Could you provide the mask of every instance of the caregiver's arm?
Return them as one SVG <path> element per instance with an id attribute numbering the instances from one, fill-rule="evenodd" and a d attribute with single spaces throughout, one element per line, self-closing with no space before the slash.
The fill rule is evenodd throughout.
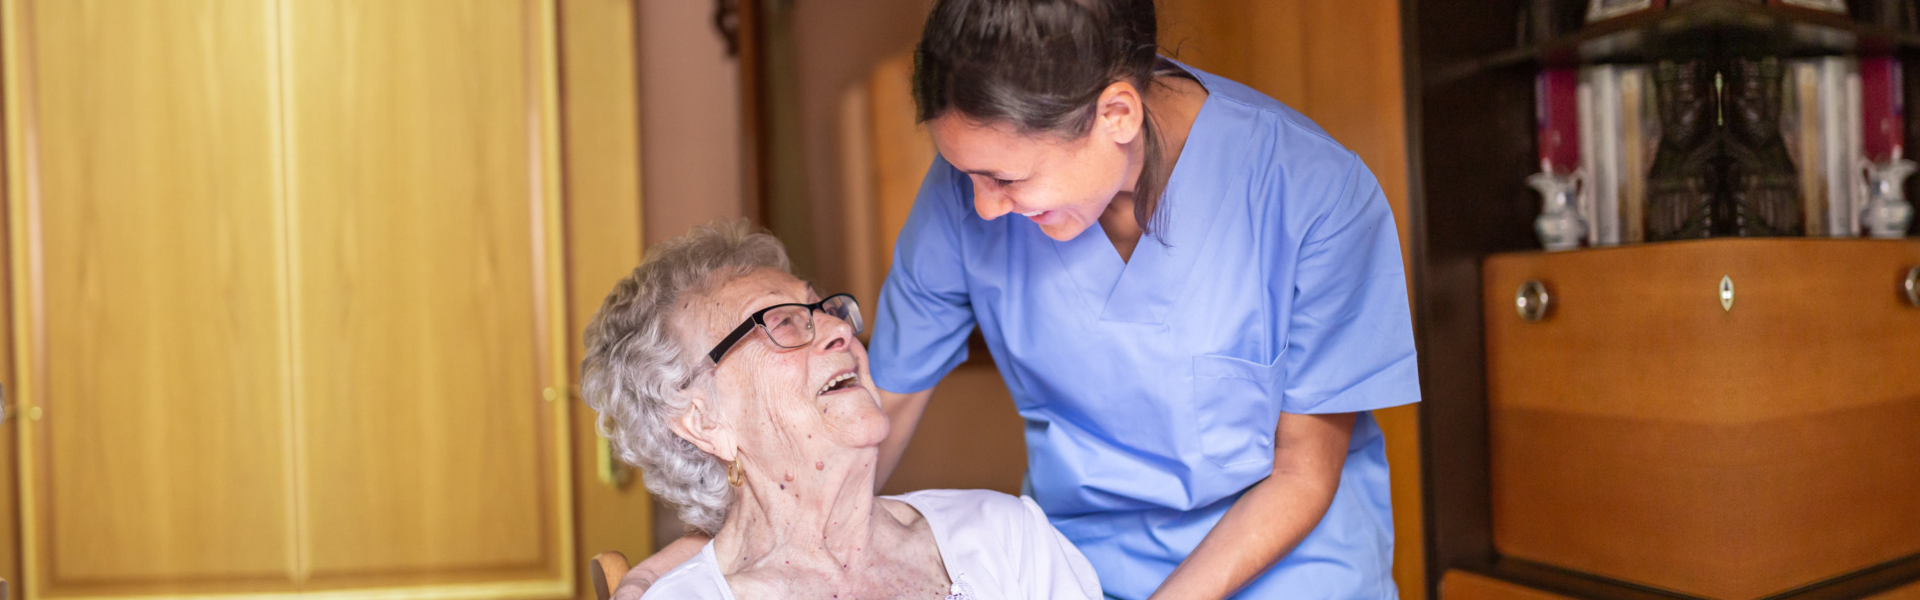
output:
<path id="1" fill-rule="evenodd" d="M 1277 430 L 1273 475 L 1252 487 L 1233 505 L 1196 548 L 1155 592 L 1151 600 L 1225 598 L 1246 585 L 1286 555 L 1316 526 L 1327 511 L 1336 492 L 1357 413 L 1315 415 L 1282 413 Z"/>
<path id="2" fill-rule="evenodd" d="M 882 408 L 889 417 L 891 424 L 889 435 L 878 448 L 879 462 L 875 475 L 875 492 L 883 487 L 898 464 L 912 436 L 932 394 L 932 388 L 918 392 L 899 394 L 876 388 L 879 392 Z"/>

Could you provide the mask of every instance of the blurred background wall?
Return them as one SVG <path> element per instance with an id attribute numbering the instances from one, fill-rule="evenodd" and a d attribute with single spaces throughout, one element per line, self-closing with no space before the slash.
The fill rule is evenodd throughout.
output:
<path id="1" fill-rule="evenodd" d="M 630 0 L 637 15 L 641 140 L 647 240 L 650 244 L 682 234 L 692 227 L 723 217 L 741 217 L 747 213 L 742 192 L 741 158 L 740 79 L 738 61 L 728 53 L 725 40 L 715 28 L 713 3 L 687 0 Z"/>

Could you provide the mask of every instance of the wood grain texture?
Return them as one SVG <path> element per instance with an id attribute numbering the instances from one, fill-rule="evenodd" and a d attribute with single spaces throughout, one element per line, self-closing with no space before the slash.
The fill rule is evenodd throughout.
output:
<path id="1" fill-rule="evenodd" d="M 1459 570 L 1448 570 L 1442 578 L 1438 595 L 1440 600 L 1569 600 L 1568 597 L 1473 573 Z"/>
<path id="2" fill-rule="evenodd" d="M 21 399 L 14 352 L 15 330 L 13 293 L 15 292 L 12 243 L 14 237 L 9 229 L 13 220 L 5 207 L 0 207 L 0 235 L 8 236 L 0 242 L 0 584 L 20 581 L 22 546 L 19 527 L 17 494 L 19 490 L 16 466 L 17 422 L 27 416 L 18 409 Z M 0 140 L 6 139 L 5 134 L 13 124 L 0 118 Z M 4 183 L 7 170 L 0 167 L 0 190 L 10 189 Z M 12 149 L 0 150 L 0 158 L 10 153 Z"/>
<path id="3" fill-rule="evenodd" d="M 630 569 L 629 562 L 623 554 L 617 551 L 607 551 L 595 555 L 586 563 L 588 574 L 591 580 L 591 592 L 593 600 L 608 600 L 613 590 L 617 589 L 621 580 Z"/>
<path id="4" fill-rule="evenodd" d="M 1920 600 L 1920 581 L 1871 596 L 1868 600 Z"/>
<path id="5" fill-rule="evenodd" d="M 287 586 L 291 563 L 285 423 L 286 357 L 281 317 L 282 295 L 270 96 L 268 14 L 262 3 L 238 1 L 149 3 L 21 1 L 8 4 L 10 161 L 15 178 L 9 203 L 37 205 L 35 218 L 14 231 L 39 231 L 39 245 L 27 259 L 43 277 L 29 295 L 41 298 L 17 332 L 36 341 L 22 363 L 36 381 L 21 405 L 44 409 L 43 419 L 21 423 L 25 480 L 29 596 L 124 591 L 185 593 Z"/>
<path id="6" fill-rule="evenodd" d="M 1379 182 L 1395 216 L 1404 264 L 1411 264 L 1411 215 L 1408 209 L 1407 127 L 1401 50 L 1400 3 L 1389 0 L 1318 2 L 1307 0 L 1269 0 L 1251 3 L 1226 0 L 1168 0 L 1160 4 L 1160 41 L 1165 52 L 1199 68 L 1245 84 L 1302 112 L 1360 158 Z M 1424 519 L 1420 465 L 1419 406 L 1409 405 L 1374 412 L 1385 435 L 1392 488 L 1395 543 L 1394 572 L 1403 598 L 1419 600 L 1425 597 Z"/>
<path id="7" fill-rule="evenodd" d="M 881 227 L 876 224 L 878 205 L 875 195 L 877 179 L 873 129 L 872 92 L 866 81 L 860 81 L 846 88 L 840 96 L 839 127 L 837 132 L 842 186 L 841 212 L 845 217 L 845 269 L 846 291 L 862 300 L 863 323 L 875 323 L 879 293 L 885 274 L 877 265 L 891 255 L 891 247 L 881 247 L 879 240 Z M 871 338 L 870 330 L 865 336 Z"/>
<path id="8" fill-rule="evenodd" d="M 1687 242 L 1553 254 L 1500 254 L 1486 260 L 1484 285 L 1494 541 L 1502 554 L 1651 586 L 1715 598 L 1752 598 L 1808 584 L 1920 551 L 1920 443 L 1911 433 L 1920 421 L 1920 311 L 1904 305 L 1894 292 L 1900 275 L 1920 261 L 1920 241 L 1775 239 Z M 1553 313 L 1542 322 L 1524 323 L 1514 314 L 1513 291 L 1526 279 L 1541 279 L 1555 297 Z M 1733 309 L 1722 310 L 1716 290 L 1723 275 L 1736 286 Z"/>
<path id="9" fill-rule="evenodd" d="M 350 597 L 391 585 L 474 583 L 400 591 L 401 596 L 563 597 L 575 591 L 565 406 L 542 398 L 542 387 L 566 388 L 563 298 L 559 244 L 552 3 L 535 0 L 514 3 L 36 2 L 6 2 L 9 249 L 15 254 L 12 298 L 32 307 L 11 312 L 22 404 L 44 409 L 44 419 L 20 423 L 28 596 L 324 592 Z"/>
<path id="10" fill-rule="evenodd" d="M 641 261 L 643 231 L 634 3 L 627 0 L 564 0 L 560 3 L 562 115 L 566 196 L 569 365 L 578 365 L 584 354 L 582 331 L 614 284 Z M 573 428 L 573 482 L 578 509 L 576 557 L 616 550 L 640 558 L 652 554 L 652 504 L 636 472 L 625 488 L 613 489 L 599 480 L 595 412 L 571 393 L 568 402 Z M 582 562 L 576 598 L 594 598 L 593 583 Z"/>
<path id="11" fill-rule="evenodd" d="M 878 64 L 867 81 L 871 121 L 874 201 L 877 205 L 877 216 L 874 220 L 877 231 L 879 259 L 873 263 L 882 280 L 890 268 L 895 246 L 922 181 L 933 162 L 936 153 L 925 126 L 917 123 L 917 110 L 911 94 L 912 53 L 904 51 Z"/>
<path id="12" fill-rule="evenodd" d="M 556 454 L 553 405 L 543 398 L 543 386 L 559 374 L 549 372 L 547 326 L 546 247 L 543 116 L 547 2 L 358 1 L 290 5 L 288 122 L 295 151 L 289 177 L 294 315 L 295 390 L 301 445 L 303 564 L 311 590 L 420 583 L 573 580 L 564 513 L 566 454 Z"/>

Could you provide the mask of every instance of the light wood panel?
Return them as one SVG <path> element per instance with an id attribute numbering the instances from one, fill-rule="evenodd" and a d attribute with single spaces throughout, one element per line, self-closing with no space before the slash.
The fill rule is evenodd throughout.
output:
<path id="1" fill-rule="evenodd" d="M 13 218 L 9 210 L 0 207 L 0 234 L 7 235 L 7 240 L 0 243 L 0 578 L 15 590 L 20 590 L 22 547 L 18 519 L 4 517 L 19 514 L 17 469 L 12 468 L 16 463 L 18 438 L 16 421 L 27 417 L 19 408 L 22 398 L 18 384 L 22 381 L 15 369 L 14 336 L 15 328 L 13 292 L 15 288 L 13 260 L 17 254 L 9 243 L 16 238 L 10 231 Z M 9 144 L 7 134 L 16 125 L 13 121 L 0 115 L 0 160 L 18 150 Z M 8 189 L 4 182 L 13 175 L 10 168 L 0 168 L 0 190 Z M 9 69 L 4 60 L 0 60 L 0 69 Z M 0 44 L 4 44 L 5 37 L 0 37 Z"/>
<path id="2" fill-rule="evenodd" d="M 543 388 L 563 385 L 553 341 L 566 339 L 547 313 L 555 304 L 551 242 L 558 232 L 550 189 L 551 5 L 545 2 L 359 1 L 292 3 L 288 17 L 288 126 L 295 154 L 289 169 L 296 403 L 299 423 L 303 567 L 312 588 L 439 582 L 572 581 L 570 513 L 563 405 L 543 399 Z"/>
<path id="3" fill-rule="evenodd" d="M 283 587 L 291 564 L 286 417 L 286 360 L 281 315 L 280 216 L 276 213 L 266 7 L 254 1 L 208 1 L 188 3 L 10 2 L 6 5 L 9 192 L 18 262 L 13 287 L 25 310 L 16 312 L 20 404 L 43 418 L 20 420 L 28 597 L 116 591 L 193 592 Z"/>
<path id="4" fill-rule="evenodd" d="M 874 197 L 877 208 L 874 224 L 878 229 L 877 235 L 879 259 L 871 265 L 878 270 L 881 282 L 890 268 L 895 245 L 921 184 L 936 154 L 925 125 L 916 123 L 917 111 L 911 94 L 912 52 L 905 51 L 878 64 L 867 82 L 871 123 Z"/>
<path id="5" fill-rule="evenodd" d="M 1920 261 L 1920 241 L 1776 239 L 1685 242 L 1551 254 L 1497 254 L 1486 262 L 1483 296 L 1487 339 L 1493 535 L 1501 554 L 1662 588 L 1718 598 L 1750 598 L 1805 585 L 1920 551 L 1920 444 L 1912 432 L 1920 422 L 1920 311 L 1906 306 L 1896 293 L 1899 277 Z M 1524 323 L 1514 314 L 1513 291 L 1526 279 L 1544 280 L 1554 298 L 1554 313 L 1542 322 Z M 1731 276 L 1735 291 L 1732 311 L 1722 310 L 1717 287 L 1722 276 Z"/>
<path id="6" fill-rule="evenodd" d="M 0 242 L 0 579 L 19 589 L 22 550 L 18 519 L 4 516 L 19 514 L 17 469 L 9 468 L 16 464 L 16 421 L 26 416 L 17 409 L 21 400 L 17 384 L 20 380 L 15 371 L 13 307 L 12 248 L 6 242 Z M 0 234 L 7 233 L 11 215 L 0 207 Z M 0 141 L 5 139 L 6 121 L 0 118 Z M 4 181 L 6 170 L 0 167 L 0 181 Z M 0 183 L 0 191 L 6 188 Z"/>
<path id="7" fill-rule="evenodd" d="M 643 228 L 641 194 L 634 5 L 628 0 L 563 0 L 560 4 L 562 53 L 561 57 L 566 196 L 569 365 L 577 365 L 583 355 L 583 329 L 613 285 L 641 261 Z M 595 413 L 574 395 L 569 395 L 573 435 L 573 479 L 579 511 L 576 556 L 587 557 L 615 549 L 637 560 L 652 553 L 652 504 L 635 471 L 624 488 L 611 486 L 601 480 L 599 448 L 604 442 L 595 432 Z M 583 560 L 575 576 L 581 578 L 575 596 L 584 600 L 594 597 Z"/>
<path id="8" fill-rule="evenodd" d="M 1568 597 L 1539 590 L 1473 573 L 1457 570 L 1450 570 L 1442 577 L 1439 589 L 1439 600 L 1569 600 Z"/>
<path id="9" fill-rule="evenodd" d="M 1306 114 L 1344 146 L 1355 152 L 1375 175 L 1395 215 L 1404 262 L 1410 259 L 1412 215 L 1408 211 L 1407 147 L 1399 4 L 1392 0 L 1321 2 L 1309 0 L 1265 0 L 1257 3 L 1228 0 L 1167 0 L 1160 4 L 1162 50 L 1204 70 L 1244 83 Z M 1418 405 L 1408 405 L 1373 412 L 1385 435 L 1392 488 L 1395 542 L 1394 573 L 1403 599 L 1420 600 L 1426 596 Z"/>

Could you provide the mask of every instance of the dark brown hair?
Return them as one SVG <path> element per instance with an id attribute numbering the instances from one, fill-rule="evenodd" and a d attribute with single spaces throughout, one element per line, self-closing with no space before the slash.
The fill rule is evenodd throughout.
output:
<path id="1" fill-rule="evenodd" d="M 937 118 L 952 110 L 974 121 L 1011 124 L 1023 132 L 1047 133 L 1074 140 L 1087 133 L 1095 118 L 1095 104 L 1106 87 L 1121 80 L 1131 82 L 1144 94 L 1158 67 L 1154 0 L 938 0 L 932 10 L 915 53 L 913 90 L 920 122 Z M 1144 166 L 1133 193 L 1135 221 L 1149 232 L 1163 188 L 1162 155 L 1151 111 L 1143 114 Z"/>

